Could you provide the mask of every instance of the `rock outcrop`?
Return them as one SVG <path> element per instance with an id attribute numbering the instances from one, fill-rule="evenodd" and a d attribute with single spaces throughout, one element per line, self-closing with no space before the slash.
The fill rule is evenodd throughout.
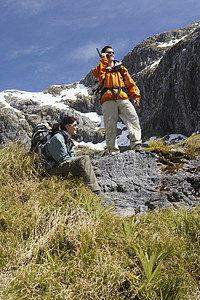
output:
<path id="1" fill-rule="evenodd" d="M 20 93 L 16 93 L 15 91 L 8 91 L 5 97 L 9 105 L 6 107 L 3 105 L 0 106 L 0 144 L 3 146 L 7 145 L 13 142 L 15 143 L 19 143 L 27 147 L 31 147 L 30 146 L 31 137 L 33 128 L 44 120 L 48 121 L 53 124 L 59 121 L 66 114 L 76 117 L 79 124 L 79 130 L 77 134 L 74 138 L 79 142 L 83 141 L 87 143 L 87 142 L 98 143 L 104 141 L 104 135 L 100 129 L 98 132 L 97 128 L 98 124 L 82 113 L 80 113 L 82 109 L 74 109 L 74 107 L 82 107 L 82 103 L 84 102 L 85 106 L 87 105 L 87 101 L 80 100 L 80 95 L 77 96 L 79 100 L 75 101 L 69 101 L 71 100 L 66 98 L 66 108 L 61 109 L 51 105 L 45 105 L 41 106 L 39 99 L 24 99 L 26 100 L 20 98 Z M 92 105 L 90 101 L 88 105 Z M 53 93 L 52 88 L 50 93 Z M 73 104 L 70 107 L 70 102 Z"/>
<path id="2" fill-rule="evenodd" d="M 200 87 L 198 83 L 200 80 L 199 67 L 200 69 L 200 28 L 198 27 L 165 52 L 165 53 L 158 63 L 147 72 L 144 69 L 137 77 L 137 82 L 141 90 L 142 97 L 141 106 L 138 112 L 140 117 L 143 134 L 147 138 L 153 135 L 162 136 L 166 134 L 178 132 L 188 136 L 194 132 L 200 130 Z"/>
<path id="3" fill-rule="evenodd" d="M 200 75 L 199 71 L 200 67 L 200 21 L 192 24 L 184 28 L 158 34 L 143 41 L 125 56 L 122 62 L 129 70 L 140 89 L 142 95 L 140 108 L 137 109 L 142 129 L 143 140 L 147 139 L 151 136 L 162 136 L 173 133 L 177 133 L 189 136 L 194 132 L 200 131 Z M 75 116 L 79 122 L 79 133 L 76 138 L 78 141 L 91 142 L 95 144 L 104 140 L 104 135 L 96 123 L 91 121 L 85 114 L 88 112 L 96 112 L 100 115 L 102 113 L 99 101 L 92 91 L 96 84 L 96 80 L 92 75 L 92 70 L 78 83 L 76 82 L 70 85 L 52 86 L 47 89 L 42 93 L 29 94 L 25 100 L 23 92 L 17 91 L 5 91 L 0 94 L 0 145 L 6 145 L 12 142 L 19 142 L 23 145 L 30 145 L 30 138 L 33 127 L 42 120 L 50 121 L 53 123 L 58 121 L 64 113 Z M 45 95 L 48 97 L 58 99 L 57 104 L 62 105 L 62 110 L 60 107 L 51 105 L 50 100 L 48 105 L 41 105 L 41 98 Z M 79 93 L 77 87 L 81 84 L 87 85 L 87 93 Z M 75 97 L 71 97 L 68 92 L 70 90 L 76 92 Z M 119 134 L 123 131 L 119 130 Z"/>
<path id="4" fill-rule="evenodd" d="M 180 163 L 169 171 L 160 161 L 158 156 L 150 152 L 135 152 L 131 150 L 116 155 L 103 157 L 98 160 L 95 160 L 95 164 L 100 168 L 101 172 L 100 176 L 98 176 L 98 181 L 105 199 L 106 205 L 114 205 L 116 208 L 116 212 L 122 215 L 127 216 L 133 215 L 137 213 L 144 213 L 150 210 L 171 208 L 183 206 L 187 208 L 196 205 L 200 200 L 200 158 L 198 155 L 196 159 L 191 161 L 185 158 L 181 159 L 181 169 L 180 167 Z"/>

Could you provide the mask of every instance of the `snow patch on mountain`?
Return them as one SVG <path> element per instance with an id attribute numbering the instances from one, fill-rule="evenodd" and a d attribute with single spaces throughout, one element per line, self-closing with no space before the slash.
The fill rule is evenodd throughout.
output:
<path id="1" fill-rule="evenodd" d="M 157 42 L 154 44 L 158 47 L 163 48 L 167 47 L 171 47 L 178 43 L 182 40 L 186 38 L 188 36 L 186 35 L 182 37 L 183 38 L 173 40 L 166 42 Z"/>
<path id="2" fill-rule="evenodd" d="M 77 99 L 77 95 L 79 94 L 81 95 L 88 96 L 88 88 L 83 85 L 78 83 L 76 86 L 69 89 L 66 89 L 61 92 L 61 98 L 65 98 L 64 97 L 71 100 L 75 100 Z"/>
<path id="3" fill-rule="evenodd" d="M 81 95 L 88 96 L 88 89 L 82 84 L 78 84 L 73 88 L 63 90 L 60 94 L 55 96 L 49 93 L 39 92 L 30 92 L 15 90 L 7 90 L 0 93 L 0 102 L 5 105 L 5 106 L 10 108 L 10 106 L 7 101 L 6 99 L 9 97 L 15 97 L 19 100 L 31 100 L 29 99 L 36 101 L 42 106 L 48 105 L 50 106 L 54 106 L 60 109 L 65 109 L 69 107 L 66 104 L 62 103 L 63 99 L 63 98 L 72 100 L 76 100 L 77 99 L 76 95 Z"/>
<path id="4" fill-rule="evenodd" d="M 0 102 L 5 107 L 3 108 L 8 108 L 20 113 L 23 118 L 23 114 L 20 111 L 12 107 L 10 104 L 15 98 L 18 101 L 31 100 L 36 101 L 38 105 L 45 106 L 52 106 L 61 109 L 67 109 L 70 107 L 62 102 L 65 99 L 76 100 L 78 95 L 88 96 L 88 88 L 83 85 L 78 83 L 74 86 L 70 85 L 64 89 L 57 95 L 53 95 L 48 92 L 30 92 L 15 90 L 7 90 L 0 93 Z M 121 130 L 121 134 L 117 136 L 117 141 L 119 146 L 125 147 L 130 145 L 129 137 L 129 133 L 125 126 L 122 122 L 118 122 L 117 128 Z M 91 121 L 96 123 L 96 131 L 104 127 L 104 123 L 103 116 L 99 115 L 95 112 L 82 113 L 78 111 L 75 111 L 79 114 L 89 118 Z M 104 150 L 106 146 L 105 139 L 103 142 L 95 144 L 91 142 L 79 142 L 74 141 L 75 145 L 79 145 L 87 147 L 93 150 Z M 169 142 L 177 140 L 180 141 L 180 135 L 178 134 L 176 135 L 172 135 L 168 137 Z M 159 64 L 160 60 L 156 61 L 146 68 L 154 67 Z M 186 136 L 181 136 L 181 139 L 185 140 Z M 148 141 L 142 145 L 148 146 Z M 156 137 L 154 137 L 149 140 L 156 139 Z M 54 86 L 59 88 L 60 86 Z"/>

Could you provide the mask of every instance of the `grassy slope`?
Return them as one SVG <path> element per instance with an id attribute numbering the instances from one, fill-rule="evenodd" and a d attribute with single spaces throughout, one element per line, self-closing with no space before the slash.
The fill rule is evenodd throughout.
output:
<path id="1" fill-rule="evenodd" d="M 97 198 L 84 184 L 80 179 L 50 177 L 40 176 L 41 170 L 34 167 L 34 158 L 18 148 L 12 147 L 8 150 L 0 149 L 0 156 L 1 165 L 0 172 L 0 264 L 1 268 L 0 281 L 0 299 L 118 299 L 198 299 L 200 293 L 198 289 L 199 283 L 199 268 L 200 207 L 193 208 L 189 211 L 183 210 L 164 211 L 123 219 L 112 213 L 111 208 L 105 208 L 101 199 Z"/>

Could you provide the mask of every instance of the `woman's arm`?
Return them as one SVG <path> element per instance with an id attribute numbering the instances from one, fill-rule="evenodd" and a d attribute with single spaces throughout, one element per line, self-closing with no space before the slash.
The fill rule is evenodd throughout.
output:
<path id="1" fill-rule="evenodd" d="M 65 137 L 64 139 L 63 135 L 58 133 L 59 134 L 55 134 L 47 143 L 47 147 L 46 145 L 48 151 L 52 157 L 53 157 L 55 161 L 59 163 L 65 160 L 72 158 L 72 156 L 70 156 L 70 152 L 65 142 Z"/>

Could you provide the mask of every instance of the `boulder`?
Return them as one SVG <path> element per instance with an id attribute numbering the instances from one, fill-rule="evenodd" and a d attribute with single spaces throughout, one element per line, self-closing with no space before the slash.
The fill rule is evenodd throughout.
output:
<path id="1" fill-rule="evenodd" d="M 171 172 L 158 160 L 159 156 L 148 151 L 135 152 L 130 150 L 113 156 L 106 156 L 94 161 L 101 171 L 100 175 L 97 177 L 106 205 L 115 205 L 115 211 L 125 216 L 135 215 L 133 214 L 147 212 L 150 210 L 171 208 L 181 206 L 190 207 L 199 203 L 200 197 L 199 188 L 200 190 L 200 176 L 199 172 L 200 166 L 200 159 L 199 155 L 195 160 L 190 161 L 190 160 L 185 159 L 182 169 L 177 166 Z"/>

